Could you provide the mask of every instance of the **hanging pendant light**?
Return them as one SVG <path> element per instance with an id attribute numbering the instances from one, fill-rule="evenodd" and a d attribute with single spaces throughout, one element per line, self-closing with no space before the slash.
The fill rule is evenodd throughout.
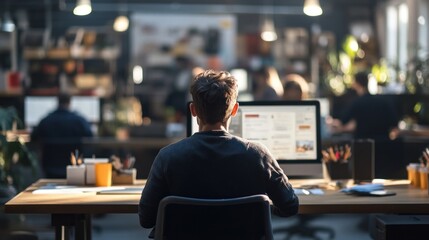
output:
<path id="1" fill-rule="evenodd" d="M 309 16 L 318 16 L 322 14 L 323 12 L 322 8 L 320 7 L 319 0 L 305 0 L 303 10 L 304 13 Z"/>
<path id="2" fill-rule="evenodd" d="M 90 14 L 92 11 L 91 0 L 77 0 L 77 2 L 76 6 L 73 11 L 74 14 L 78 16 L 84 16 Z"/>
<path id="3" fill-rule="evenodd" d="M 1 29 L 6 32 L 13 32 L 15 29 L 15 25 L 8 11 L 4 15 L 3 23 L 1 25 Z"/>
<path id="4" fill-rule="evenodd" d="M 127 16 L 125 15 L 121 15 L 116 18 L 113 25 L 113 29 L 118 32 L 123 32 L 127 30 L 129 26 L 129 20 Z"/>
<path id="5" fill-rule="evenodd" d="M 275 30 L 274 23 L 272 19 L 266 18 L 263 23 L 262 25 L 261 32 L 261 36 L 262 40 L 269 42 L 277 40 L 277 35 Z"/>

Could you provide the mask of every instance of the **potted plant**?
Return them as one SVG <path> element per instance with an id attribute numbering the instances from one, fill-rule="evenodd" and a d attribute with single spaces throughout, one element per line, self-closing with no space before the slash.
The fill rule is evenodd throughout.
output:
<path id="1" fill-rule="evenodd" d="M 26 188 L 34 179 L 38 173 L 38 161 L 36 155 L 27 148 L 26 143 L 28 140 L 28 135 L 25 131 L 23 122 L 19 118 L 16 110 L 13 106 L 6 108 L 0 108 L 0 170 L 0 198 L 5 199 L 12 197 L 18 192 Z"/>

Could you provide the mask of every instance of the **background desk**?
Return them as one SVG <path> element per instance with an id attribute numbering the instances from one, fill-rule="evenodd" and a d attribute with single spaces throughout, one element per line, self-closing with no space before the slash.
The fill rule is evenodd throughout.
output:
<path id="1" fill-rule="evenodd" d="M 138 169 L 136 178 L 143 179 L 147 178 L 154 159 L 160 149 L 179 140 L 179 138 L 153 137 L 132 138 L 125 140 L 121 140 L 111 137 L 98 137 L 94 138 L 83 138 L 83 151 L 85 156 L 92 156 L 93 154 L 97 157 L 108 158 L 113 154 L 121 156 L 120 155 L 128 154 L 133 155 L 136 159 L 134 168 Z"/>
<path id="2" fill-rule="evenodd" d="M 32 194 L 32 191 L 48 183 L 65 184 L 65 180 L 51 180 L 41 179 L 19 194 L 5 204 L 5 212 L 10 213 L 33 214 L 52 214 L 52 225 L 56 227 L 56 239 L 67 239 L 64 236 L 64 226 L 71 226 L 75 227 L 76 239 L 83 240 L 87 240 L 91 239 L 91 214 L 125 213 L 137 214 L 138 210 L 139 194 L 117 195 L 95 195 L 94 193 L 72 194 Z M 299 195 L 300 201 L 299 214 L 308 214 L 355 213 L 359 214 L 366 213 L 416 214 L 429 214 L 429 196 L 427 191 L 407 185 L 401 185 L 399 186 L 388 186 L 386 188 L 396 192 L 396 196 L 382 197 L 353 196 L 342 193 L 336 190 L 325 190 L 325 195 Z M 140 179 L 137 184 L 141 185 L 146 182 Z M 296 183 L 291 181 L 293 185 Z"/>

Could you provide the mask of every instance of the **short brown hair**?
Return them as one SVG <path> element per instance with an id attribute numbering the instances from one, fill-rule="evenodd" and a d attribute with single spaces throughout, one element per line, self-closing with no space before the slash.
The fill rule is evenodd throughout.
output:
<path id="1" fill-rule="evenodd" d="M 237 80 L 229 72 L 223 71 L 207 70 L 195 76 L 190 88 L 190 92 L 192 96 L 193 102 L 198 116 L 203 123 L 212 124 L 219 122 L 225 122 L 230 115 L 238 95 L 237 88 Z"/>

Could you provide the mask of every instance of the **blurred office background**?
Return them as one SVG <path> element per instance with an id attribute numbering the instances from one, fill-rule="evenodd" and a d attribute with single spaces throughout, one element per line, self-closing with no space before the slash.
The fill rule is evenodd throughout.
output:
<path id="1" fill-rule="evenodd" d="M 55 95 L 63 91 L 73 95 L 72 108 L 87 117 L 97 138 L 87 142 L 86 156 L 108 157 L 114 154 L 135 156 L 139 179 L 146 177 L 154 156 L 161 147 L 185 135 L 185 116 L 180 101 L 187 101 L 187 95 L 180 95 L 180 90 L 185 89 L 191 76 L 200 69 L 222 69 L 231 71 L 239 80 L 241 101 L 252 100 L 255 89 L 255 71 L 264 66 L 274 66 L 282 81 L 287 74 L 295 73 L 303 76 L 309 85 L 310 97 L 321 100 L 323 115 L 338 118 L 357 96 L 351 89 L 353 72 L 364 70 L 370 72 L 370 93 L 379 95 L 394 104 L 400 117 L 399 127 L 404 133 L 387 148 L 393 150 L 388 157 L 391 164 L 379 163 L 391 169 L 383 171 L 376 165 L 376 177 L 389 178 L 405 178 L 405 165 L 410 162 L 417 162 L 422 150 L 427 147 L 429 122 L 429 60 L 428 56 L 429 36 L 428 30 L 429 0 L 322 0 L 318 1 L 290 0 L 212 0 L 208 1 L 128 0 L 2 0 L 0 4 L 0 103 L 2 126 L 2 157 L 4 164 L 0 164 L 3 185 L 13 178 L 15 187 L 18 191 L 42 175 L 32 171 L 38 168 L 38 149 L 34 149 L 27 135 L 46 114 L 55 107 Z M 13 160 L 9 146 L 24 151 L 21 162 L 28 163 L 17 174 L 6 167 Z M 326 134 L 322 140 L 324 146 L 350 140 L 350 135 Z M 10 130 L 15 126 L 23 131 L 6 139 L 5 130 Z M 92 6 L 88 12 L 73 12 L 78 5 Z M 16 140 L 19 146 L 10 146 Z"/>
<path id="2" fill-rule="evenodd" d="M 360 70 L 366 70 L 372 73 L 370 88 L 371 94 L 382 94 L 395 103 L 405 128 L 414 124 L 429 125 L 428 106 L 428 34 L 427 29 L 428 1 L 422 0 L 408 1 L 368 0 L 358 1 L 324 0 L 311 2 L 320 4 L 320 10 L 317 16 L 309 16 L 302 11 L 307 1 L 298 0 L 282 1 L 275 0 L 253 1 L 168 1 L 106 0 L 78 1 L 72 0 L 14 1 L 6 0 L 1 2 L 0 19 L 1 26 L 0 45 L 0 94 L 2 107 L 14 106 L 27 131 L 31 129 L 52 106 L 53 102 L 46 97 L 65 92 L 75 95 L 84 116 L 93 123 L 94 131 L 100 136 L 114 136 L 122 128 L 139 127 L 156 122 L 169 123 L 174 122 L 183 123 L 183 113 L 176 107 L 168 104 L 168 100 L 183 83 L 182 76 L 202 68 L 223 69 L 233 71 L 240 80 L 241 100 L 251 100 L 255 85 L 254 72 L 262 66 L 274 66 L 282 80 L 286 74 L 295 73 L 302 75 L 310 85 L 310 97 L 324 99 L 324 113 L 337 118 L 355 96 L 349 92 L 353 73 Z M 72 13 L 79 3 L 87 3 L 93 8 L 87 15 L 79 16 Z M 143 130 L 130 132 L 145 134 Z"/>

